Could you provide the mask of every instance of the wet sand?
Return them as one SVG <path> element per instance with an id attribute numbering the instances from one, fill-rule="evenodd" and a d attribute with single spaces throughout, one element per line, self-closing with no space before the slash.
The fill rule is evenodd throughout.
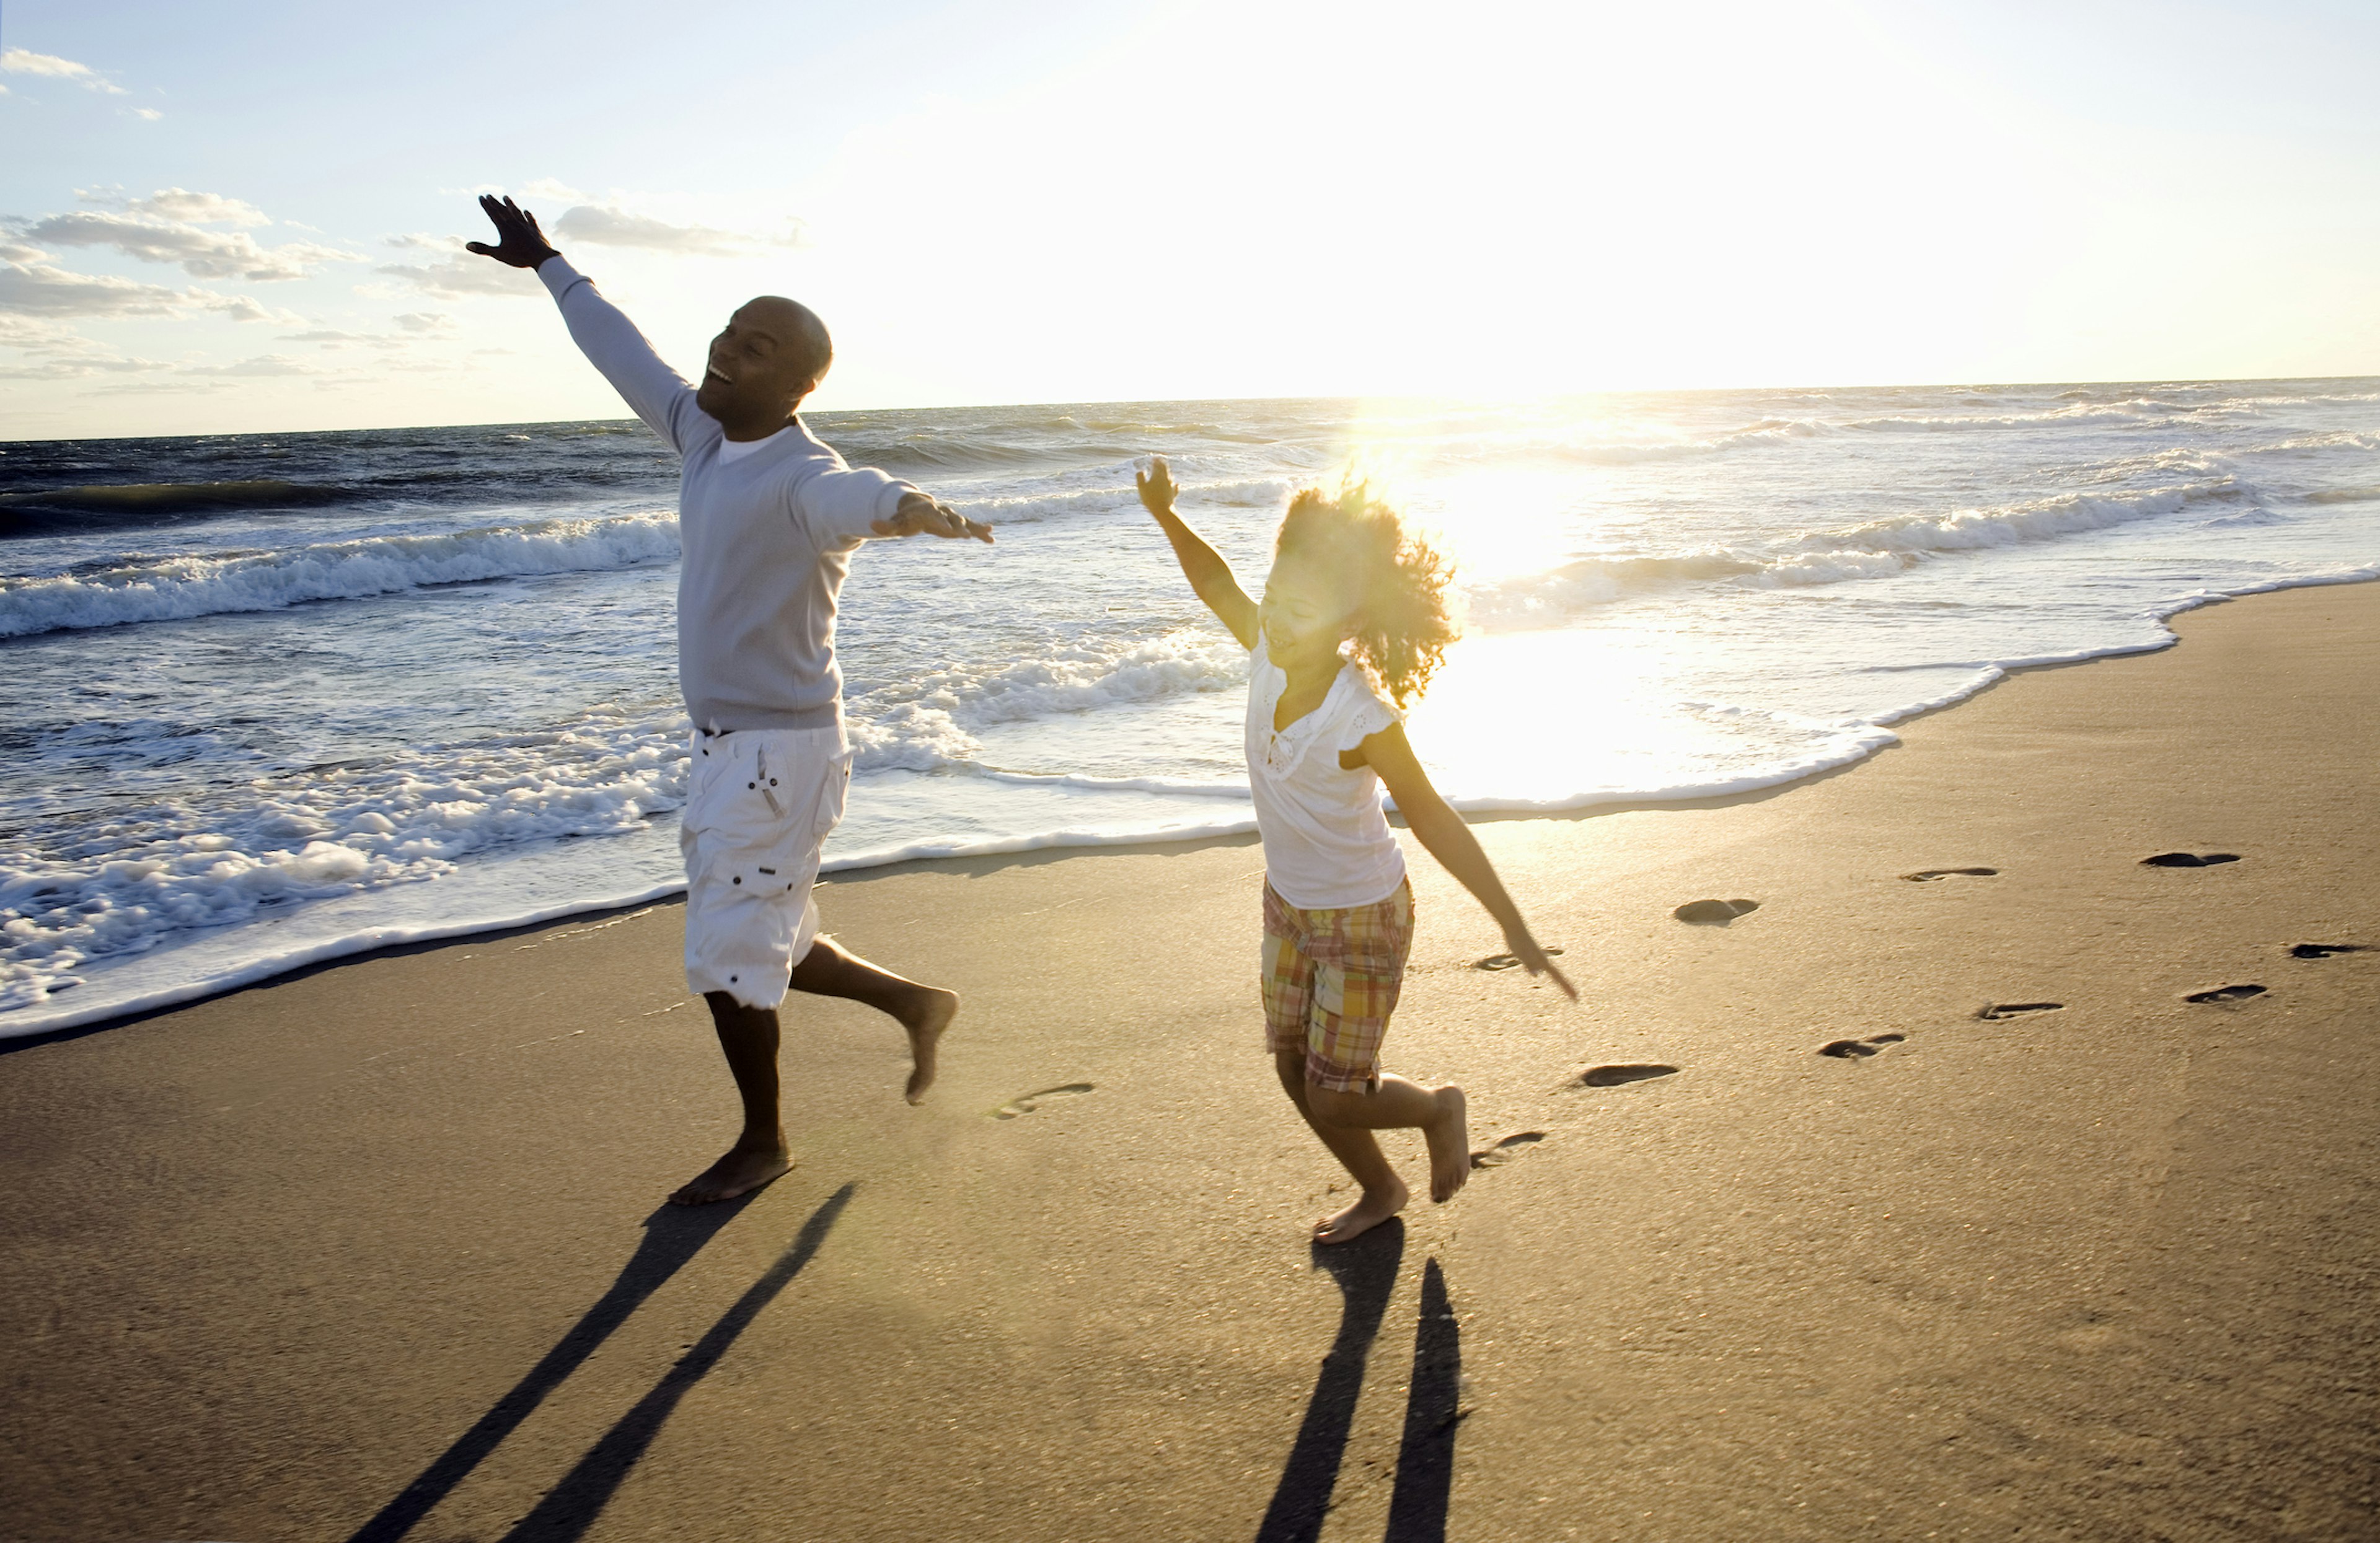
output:
<path id="1" fill-rule="evenodd" d="M 1415 863 L 1420 936 L 1389 1064 L 1470 1089 L 1475 1148 L 1507 1143 L 1460 1197 L 1317 1262 L 1303 1237 L 1337 1176 L 1272 1087 L 1253 1004 L 1259 851 L 1250 844 L 920 866 L 832 883 L 820 899 L 846 945 L 968 994 L 928 1104 L 905 1108 L 899 1033 L 856 1005 L 795 1002 L 784 1061 L 799 1166 L 748 1203 L 689 1212 L 656 1205 L 727 1139 L 731 1100 L 700 1007 L 682 993 L 675 906 L 371 958 L 1 1057 L 0 1531 L 22 1539 L 661 1539 L 2341 1537 L 2380 1535 L 2380 585 L 2267 595 L 2182 616 L 2174 650 L 2014 677 L 1860 767 L 1765 796 L 1478 828 L 1508 881 L 1585 987 L 1584 1006 L 1478 960 L 1500 947 L 1486 919 L 1426 857 Z M 1743 897 L 1760 907 L 1720 925 L 1674 920 L 1684 903 Z M 2166 852 L 2239 855 L 2213 867 L 2143 866 Z M 2301 959 L 2298 943 L 2375 945 Z"/>

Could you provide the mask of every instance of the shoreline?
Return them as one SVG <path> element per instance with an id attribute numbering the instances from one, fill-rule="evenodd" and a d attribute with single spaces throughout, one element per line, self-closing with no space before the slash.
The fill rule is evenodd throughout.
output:
<path id="1" fill-rule="evenodd" d="M 98 1032 L 316 969 L 448 942 L 498 935 L 672 902 L 685 894 L 682 880 L 592 898 L 559 901 L 517 913 L 367 927 L 230 966 L 193 979 L 112 999 L 102 991 L 91 1007 L 76 1004 L 11 1024 L 14 1014 L 0 1014 L 0 1056 L 30 1045 Z M 2177 616 L 2260 595 L 2380 581 L 2380 567 L 2273 581 L 2230 591 L 2193 593 L 2161 604 L 2147 614 L 2166 634 L 2162 641 L 2056 657 L 1973 665 L 1985 677 L 1969 688 L 1869 722 L 1891 740 L 1816 767 L 1755 778 L 1724 791 L 1648 798 L 1631 795 L 1545 802 L 1466 798 L 1450 800 L 1470 823 L 1581 819 L 1646 810 L 1716 808 L 1791 789 L 1868 764 L 1900 742 L 1896 728 L 1958 709 L 2021 674 L 2166 652 L 2180 640 L 2170 625 Z M 821 882 L 1045 851 L 1070 856 L 1126 855 L 1189 847 L 1214 841 L 1253 840 L 1254 818 L 1212 820 L 1176 836 L 1056 831 L 988 839 L 918 857 L 863 853 L 822 864 Z M 177 947 L 209 942 L 203 929 Z"/>
<path id="2" fill-rule="evenodd" d="M 1075 862 L 1044 853 L 870 871 L 835 885 L 827 922 L 856 951 L 965 994 L 936 1089 L 906 1107 L 900 1034 L 856 1004 L 799 1000 L 783 1051 L 797 1167 L 745 1203 L 689 1211 L 657 1203 L 728 1138 L 733 1103 L 665 907 L 346 963 L 0 1059 L 11 1131 L 0 1147 L 0 1330 L 16 1391 L 0 1415 L 24 1537 L 407 1537 L 1247 1538 L 1281 1504 L 1330 1510 L 1325 1536 L 1379 1537 L 1428 1474 L 1445 1532 L 1484 1543 L 1744 1537 L 2363 1536 L 2379 1521 L 2380 1369 L 2371 1287 L 2380 1271 L 2380 927 L 2371 906 L 2380 588 L 2345 585 L 2206 609 L 2170 648 L 2093 670 L 2033 669 L 1919 723 L 1865 769 L 1704 806 L 1481 823 L 1480 841 L 1587 1000 L 1488 968 L 1495 928 L 1432 863 L 1412 864 L 1419 928 L 1387 1063 L 1468 1088 L 1481 1166 L 1462 1196 L 1327 1256 L 1304 1242 L 1340 1177 L 1281 1101 L 1255 1025 L 1257 853 L 1233 841 Z M 1760 901 L 1727 925 L 1686 926 L 1673 908 L 1706 895 Z M 2168 851 L 2238 855 L 2207 868 L 2145 866 Z"/>

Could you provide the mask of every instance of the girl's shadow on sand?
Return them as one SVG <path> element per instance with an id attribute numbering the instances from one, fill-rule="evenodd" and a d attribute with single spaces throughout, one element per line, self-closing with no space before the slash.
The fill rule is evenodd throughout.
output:
<path id="1" fill-rule="evenodd" d="M 1399 1277 L 1404 1241 L 1403 1223 L 1393 1219 L 1351 1244 L 1314 1247 L 1315 1266 L 1331 1276 L 1342 1291 L 1342 1318 L 1331 1348 L 1324 1359 L 1305 1415 L 1257 1537 L 1257 1543 L 1310 1543 L 1318 1537 L 1330 1502 L 1360 1393 L 1368 1355 Z M 1385 1538 L 1388 1543 L 1441 1543 L 1445 1537 L 1460 1397 L 1461 1336 L 1438 1260 L 1426 1264 L 1413 1373 Z"/>

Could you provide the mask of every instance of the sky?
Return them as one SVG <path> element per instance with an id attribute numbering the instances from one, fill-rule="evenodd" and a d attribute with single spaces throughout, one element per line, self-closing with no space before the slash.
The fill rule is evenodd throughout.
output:
<path id="1" fill-rule="evenodd" d="M 536 281 L 460 250 L 485 231 L 473 193 L 509 191 L 686 372 L 730 310 L 753 293 L 791 293 L 827 318 L 839 358 L 812 408 L 1320 395 L 1522 397 L 1611 390 L 2380 374 L 2380 5 L 2314 0 L 2235 5 L 2011 0 L 1403 5 L 1276 1 L 624 5 L 604 0 L 373 6 L 321 0 L 0 0 L 0 440 L 618 418 L 619 403 L 576 354 Z"/>

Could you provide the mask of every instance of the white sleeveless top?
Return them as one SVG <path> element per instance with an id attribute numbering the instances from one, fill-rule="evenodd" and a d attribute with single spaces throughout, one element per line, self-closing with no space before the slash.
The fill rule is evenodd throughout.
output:
<path id="1" fill-rule="evenodd" d="M 1341 768 L 1338 755 L 1402 719 L 1402 714 L 1377 695 L 1357 665 L 1346 662 L 1318 707 L 1277 734 L 1273 727 L 1275 710 L 1287 683 L 1286 674 L 1270 662 L 1261 634 L 1251 656 L 1245 748 L 1270 885 L 1290 905 L 1303 909 L 1347 909 L 1380 902 L 1393 893 L 1406 874 L 1402 856 L 1387 822 L 1378 776 L 1368 764 L 1351 771 Z"/>

